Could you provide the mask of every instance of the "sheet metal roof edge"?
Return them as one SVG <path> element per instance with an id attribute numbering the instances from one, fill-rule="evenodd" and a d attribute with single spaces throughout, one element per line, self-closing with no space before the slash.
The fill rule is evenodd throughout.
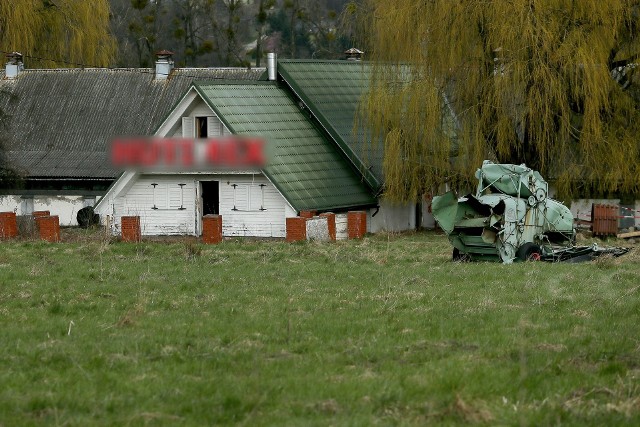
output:
<path id="1" fill-rule="evenodd" d="M 337 146 L 345 155 L 358 174 L 362 176 L 364 180 L 373 192 L 377 194 L 381 191 L 382 185 L 371 171 L 365 167 L 364 163 L 360 158 L 342 138 L 338 132 L 306 95 L 303 89 L 299 86 L 288 72 L 280 67 L 278 67 L 278 72 L 282 77 L 284 82 L 290 89 L 305 105 Z M 317 63 L 317 61 L 307 60 L 286 60 L 282 62 L 298 62 Z M 342 63 L 344 61 L 325 61 L 328 62 Z"/>

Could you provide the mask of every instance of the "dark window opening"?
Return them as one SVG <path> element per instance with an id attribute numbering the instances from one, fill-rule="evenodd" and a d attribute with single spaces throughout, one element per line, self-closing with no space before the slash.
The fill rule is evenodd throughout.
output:
<path id="1" fill-rule="evenodd" d="M 196 117 L 196 138 L 207 138 L 208 136 L 207 119 L 207 117 Z"/>
<path id="2" fill-rule="evenodd" d="M 203 210 L 203 215 L 214 214 L 219 214 L 219 181 L 201 181 L 202 188 Z"/>

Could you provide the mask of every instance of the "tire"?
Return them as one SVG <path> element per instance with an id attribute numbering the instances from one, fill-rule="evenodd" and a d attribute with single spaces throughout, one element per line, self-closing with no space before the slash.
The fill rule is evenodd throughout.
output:
<path id="1" fill-rule="evenodd" d="M 471 259 L 469 255 L 465 253 L 461 252 L 460 252 L 458 248 L 454 248 L 453 250 L 452 259 L 455 262 L 467 262 L 471 261 Z"/>
<path id="2" fill-rule="evenodd" d="M 517 258 L 522 261 L 540 261 L 542 253 L 540 246 L 530 242 L 524 244 L 517 250 L 516 255 Z"/>

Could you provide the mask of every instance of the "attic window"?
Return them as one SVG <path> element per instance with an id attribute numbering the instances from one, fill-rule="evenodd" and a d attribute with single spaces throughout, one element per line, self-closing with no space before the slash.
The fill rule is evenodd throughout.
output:
<path id="1" fill-rule="evenodd" d="M 197 138 L 207 138 L 208 136 L 208 124 L 207 117 L 196 117 L 195 123 L 196 137 Z"/>

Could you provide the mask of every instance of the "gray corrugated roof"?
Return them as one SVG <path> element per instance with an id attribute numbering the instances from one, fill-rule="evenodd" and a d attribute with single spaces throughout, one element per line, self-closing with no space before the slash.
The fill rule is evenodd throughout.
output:
<path id="1" fill-rule="evenodd" d="M 108 160 L 109 143 L 113 138 L 125 136 L 151 135 L 187 90 L 193 80 L 212 81 L 222 79 L 245 80 L 257 80 L 265 70 L 261 69 L 252 70 L 227 68 L 197 69 L 174 69 L 168 81 L 155 81 L 152 69 L 77 69 L 25 70 L 14 80 L 0 80 L 0 108 L 9 116 L 4 127 L 0 127 L 0 131 L 4 134 L 8 158 L 15 169 L 26 176 L 39 177 L 62 177 L 113 178 L 121 172 L 111 167 Z"/>

